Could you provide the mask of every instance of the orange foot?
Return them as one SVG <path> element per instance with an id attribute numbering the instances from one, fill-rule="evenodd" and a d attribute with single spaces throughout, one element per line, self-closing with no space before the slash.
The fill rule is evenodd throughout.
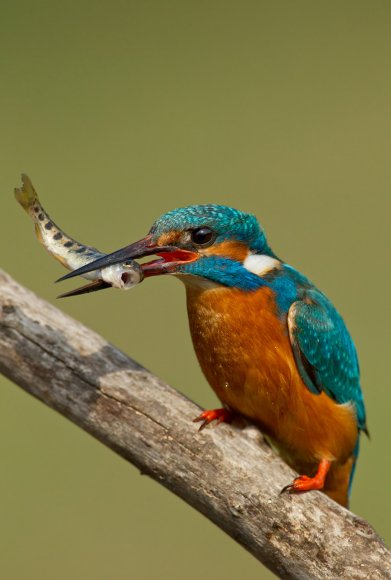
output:
<path id="1" fill-rule="evenodd" d="M 324 459 L 320 463 L 316 475 L 313 477 L 309 477 L 305 475 L 300 476 L 296 478 L 292 483 L 286 486 L 282 489 L 280 493 L 289 492 L 289 493 L 302 492 L 313 490 L 319 490 L 323 489 L 326 477 L 332 463 Z"/>
<path id="2" fill-rule="evenodd" d="M 196 417 L 192 422 L 198 422 L 202 421 L 202 422 L 199 428 L 199 431 L 203 430 L 208 424 L 215 420 L 219 423 L 225 422 L 230 423 L 233 418 L 233 413 L 225 408 L 218 408 L 220 409 L 208 410 L 202 412 L 200 416 Z"/>

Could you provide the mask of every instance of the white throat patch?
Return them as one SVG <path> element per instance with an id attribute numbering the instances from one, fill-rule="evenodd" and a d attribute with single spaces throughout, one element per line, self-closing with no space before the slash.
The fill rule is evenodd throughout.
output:
<path id="1" fill-rule="evenodd" d="M 244 268 L 256 275 L 261 276 L 274 269 L 280 265 L 280 261 L 272 257 L 267 255 L 257 254 L 249 254 L 246 258 L 243 263 Z"/>

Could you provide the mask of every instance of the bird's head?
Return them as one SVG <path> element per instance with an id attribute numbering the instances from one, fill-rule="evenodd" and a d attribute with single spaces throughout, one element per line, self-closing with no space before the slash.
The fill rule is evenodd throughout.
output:
<path id="1" fill-rule="evenodd" d="M 265 235 L 255 216 L 226 206 L 210 204 L 206 205 L 195 205 L 173 210 L 161 216 L 155 221 L 146 237 L 119 250 L 70 273 L 65 277 L 70 277 L 132 259 L 138 259 L 155 254 L 159 258 L 143 264 L 142 269 L 145 277 L 167 274 L 196 276 L 226 285 L 236 285 L 228 282 L 238 275 L 248 257 L 260 255 L 271 259 L 275 258 L 267 243 Z"/>

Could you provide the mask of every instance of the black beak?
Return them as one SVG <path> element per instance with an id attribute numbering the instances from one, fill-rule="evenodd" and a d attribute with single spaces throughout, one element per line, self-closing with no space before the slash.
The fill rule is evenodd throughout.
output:
<path id="1" fill-rule="evenodd" d="M 95 292 L 103 289 L 112 288 L 110 284 L 102 280 L 97 280 L 88 284 L 73 290 L 69 291 L 58 296 L 57 298 L 62 298 L 79 295 L 87 293 Z"/>
<path id="2" fill-rule="evenodd" d="M 62 281 L 100 269 L 116 264 L 126 262 L 130 260 L 140 258 L 162 252 L 171 252 L 176 249 L 172 246 L 157 246 L 152 240 L 152 236 L 149 234 L 144 238 L 119 250 L 105 256 L 71 272 L 58 279 L 56 282 Z"/>

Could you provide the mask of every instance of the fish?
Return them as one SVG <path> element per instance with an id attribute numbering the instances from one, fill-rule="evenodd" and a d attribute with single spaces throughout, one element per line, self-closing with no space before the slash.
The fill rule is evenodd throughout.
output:
<path id="1" fill-rule="evenodd" d="M 22 174 L 22 187 L 14 189 L 16 199 L 34 222 L 36 235 L 39 241 L 50 254 L 66 268 L 72 271 L 108 255 L 93 247 L 84 245 L 69 236 L 55 224 L 41 204 L 37 193 L 30 179 L 26 174 Z M 91 280 L 89 284 L 60 295 L 59 298 L 87 293 L 111 287 L 127 290 L 142 282 L 143 274 L 141 266 L 135 260 L 130 260 L 123 263 L 117 264 L 99 269 L 86 273 L 81 277 Z"/>

